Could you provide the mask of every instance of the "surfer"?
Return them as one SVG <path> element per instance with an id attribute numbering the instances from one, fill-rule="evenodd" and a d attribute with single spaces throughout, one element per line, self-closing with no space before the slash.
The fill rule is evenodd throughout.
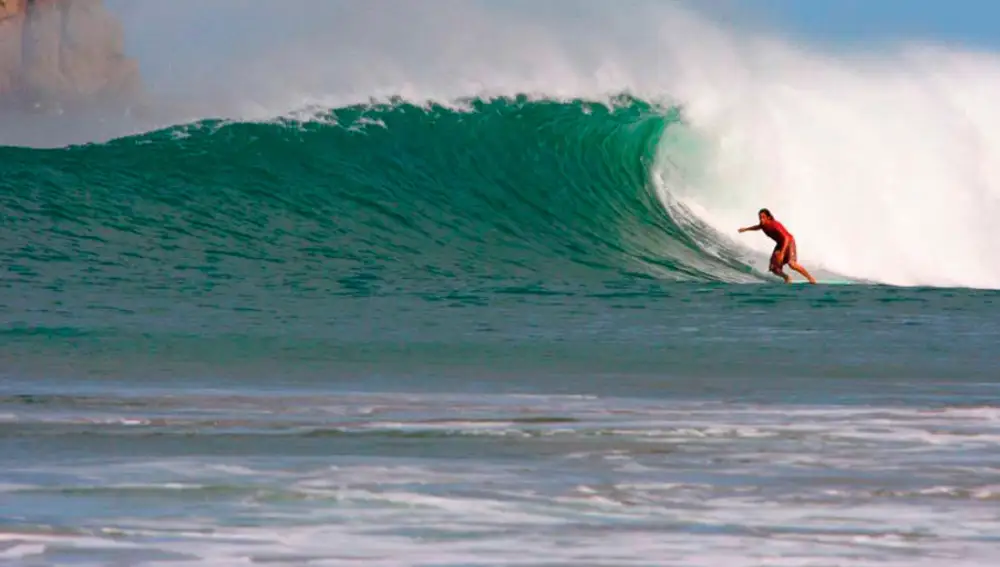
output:
<path id="1" fill-rule="evenodd" d="M 762 230 L 766 235 L 777 243 L 771 256 L 769 271 L 783 278 L 786 283 L 791 283 L 791 278 L 783 270 L 783 266 L 787 265 L 793 270 L 803 275 L 811 284 L 816 284 L 816 280 L 810 275 L 808 271 L 797 262 L 797 253 L 795 239 L 782 224 L 777 221 L 768 209 L 763 208 L 758 212 L 759 224 L 749 227 L 739 228 L 739 233 L 750 231 Z"/>

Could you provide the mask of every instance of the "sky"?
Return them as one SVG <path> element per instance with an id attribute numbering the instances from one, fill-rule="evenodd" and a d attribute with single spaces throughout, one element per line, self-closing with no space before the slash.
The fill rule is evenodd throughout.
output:
<path id="1" fill-rule="evenodd" d="M 692 5 L 715 5 L 711 10 L 727 12 L 731 17 L 771 22 L 792 33 L 824 41 L 863 41 L 889 39 L 925 39 L 964 43 L 970 45 L 1000 48 L 1000 3 L 993 0 L 659 0 L 664 3 L 684 1 Z M 117 12 L 128 14 L 130 7 L 155 0 L 106 0 L 107 5 Z M 174 0 L 168 5 L 181 6 L 187 3 L 204 7 L 214 4 L 240 4 L 227 0 L 210 0 L 207 4 L 201 0 Z M 489 0 L 490 4 L 525 5 L 523 0 Z M 563 0 L 548 5 L 559 5 L 561 10 L 577 0 Z M 434 4 L 434 0 L 424 0 L 425 7 Z M 308 2 L 322 2 L 325 0 L 308 0 Z"/>
<path id="2" fill-rule="evenodd" d="M 1000 49 L 1000 3 L 993 0 L 730 0 L 718 2 L 730 11 L 772 22 L 779 28 L 804 38 L 824 42 L 876 42 L 900 40 L 924 40 L 959 44 L 975 48 Z"/>
<path id="3" fill-rule="evenodd" d="M 627 13 L 631 4 L 685 4 L 710 13 L 739 27 L 761 27 L 774 30 L 808 43 L 833 44 L 858 44 L 915 41 L 943 42 L 978 49 L 1000 51 L 1000 2 L 993 0 L 602 0 L 555 0 L 547 2 L 532 0 L 468 0 L 470 4 L 479 3 L 500 11 L 559 14 L 562 19 L 572 20 L 577 12 L 604 10 Z M 215 37 L 214 50 L 224 51 L 249 37 L 275 35 L 264 23 L 269 17 L 285 21 L 281 34 L 297 27 L 312 34 L 326 25 L 322 18 L 311 18 L 310 12 L 337 13 L 339 0 L 284 0 L 280 5 L 295 6 L 297 9 L 271 9 L 272 14 L 265 15 L 270 4 L 254 0 L 106 0 L 106 4 L 121 16 L 126 25 L 126 41 L 132 55 L 141 61 L 163 56 L 162 45 L 152 45 L 141 37 L 163 32 L 175 49 L 182 51 Z M 412 3 L 425 11 L 447 5 L 448 0 L 425 0 Z M 166 32 L 172 27 L 199 38 L 191 42 L 175 40 L 176 34 Z M 234 10 L 247 16 L 232 19 L 228 14 Z M 192 13 L 203 21 L 192 21 Z"/>
<path id="4" fill-rule="evenodd" d="M 235 87 L 241 91 L 280 88 L 283 81 L 319 82 L 332 69 L 344 69 L 353 89 L 366 89 L 355 77 L 363 75 L 372 84 L 402 84 L 419 74 L 426 79 L 431 67 L 438 76 L 493 80 L 505 70 L 544 67 L 547 45 L 557 42 L 573 55 L 597 60 L 617 56 L 619 61 L 633 66 L 643 60 L 654 67 L 659 66 L 657 42 L 677 32 L 657 28 L 653 20 L 665 18 L 665 6 L 687 5 L 735 28 L 762 31 L 768 38 L 776 33 L 799 44 L 862 46 L 899 42 L 947 43 L 977 50 L 1000 51 L 1000 3 L 995 0 L 548 0 L 428 0 L 404 2 L 393 0 L 283 0 L 279 3 L 254 0 L 104 0 L 122 18 L 128 55 L 138 60 L 147 86 L 187 93 L 213 83 L 234 84 L 233 74 L 258 81 Z M 694 42 L 703 42 L 700 32 L 681 29 Z M 476 66 L 476 60 L 493 63 Z M 558 71 L 559 61 L 549 66 Z"/>

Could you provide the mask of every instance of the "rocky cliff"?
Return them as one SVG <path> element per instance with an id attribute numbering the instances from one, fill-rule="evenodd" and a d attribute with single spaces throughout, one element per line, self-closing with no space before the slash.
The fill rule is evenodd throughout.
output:
<path id="1" fill-rule="evenodd" d="M 86 104 L 125 101 L 139 94 L 141 83 L 137 64 L 124 54 L 124 35 L 119 22 L 106 9 L 102 0 L 0 0 L 0 106 L 18 106 L 31 108 L 68 107 Z"/>

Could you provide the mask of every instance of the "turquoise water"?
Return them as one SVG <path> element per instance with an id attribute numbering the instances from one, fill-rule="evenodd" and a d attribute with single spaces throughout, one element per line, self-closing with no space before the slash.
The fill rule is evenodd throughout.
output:
<path id="1" fill-rule="evenodd" d="M 472 100 L 462 109 L 396 103 L 317 111 L 311 118 L 260 123 L 208 121 L 93 144 L 54 149 L 1 148 L 0 411 L 0 565 L 353 565 L 991 565 L 1000 542 L 1000 381 L 1000 291 L 891 287 L 823 273 L 847 285 L 786 286 L 762 272 L 763 259 L 661 201 L 650 172 L 666 140 L 678 148 L 678 162 L 699 149 L 684 128 L 683 112 L 624 97 L 611 107 L 578 101 Z"/>

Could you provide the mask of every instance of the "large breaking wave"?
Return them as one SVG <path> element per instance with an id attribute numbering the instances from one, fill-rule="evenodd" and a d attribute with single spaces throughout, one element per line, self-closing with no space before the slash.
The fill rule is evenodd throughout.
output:
<path id="1" fill-rule="evenodd" d="M 901 285 L 1000 287 L 1000 130 L 993 100 L 1000 89 L 1000 65 L 993 54 L 941 47 L 863 48 L 850 53 L 818 50 L 768 34 L 748 35 L 719 27 L 687 11 L 637 1 L 626 10 L 582 1 L 578 11 L 472 2 L 388 8 L 384 2 L 289 3 L 281 12 L 259 15 L 268 33 L 243 40 L 235 27 L 212 48 L 213 34 L 184 48 L 156 47 L 160 26 L 206 25 L 223 31 L 236 13 L 247 27 L 255 17 L 234 0 L 187 14 L 154 2 L 129 2 L 125 18 L 147 70 L 170 69 L 169 82 L 199 108 L 117 140 L 114 125 L 80 126 L 79 136 L 113 141 L 50 150 L 2 148 L 5 257 L 20 278 L 37 283 L 61 273 L 55 266 L 87 266 L 94 281 L 178 283 L 188 277 L 337 289 L 339 280 L 375 282 L 366 290 L 509 285 L 556 287 L 620 277 L 725 282 L 776 281 L 761 272 L 771 244 L 759 234 L 735 235 L 760 207 L 768 207 L 797 235 L 801 262 L 822 278 Z M 0 142 L 11 143 L 70 131 L 63 125 L 44 135 L 22 124 L 5 123 Z M 181 77 L 171 70 L 181 58 L 206 61 L 203 72 Z M 254 44 L 242 66 L 235 56 L 242 44 Z"/>
<path id="2" fill-rule="evenodd" d="M 24 280 L 42 284 L 56 278 L 99 286 L 145 289 L 191 286 L 214 280 L 218 285 L 293 286 L 330 292 L 385 291 L 523 286 L 554 289 L 621 277 L 711 281 L 754 281 L 750 268 L 703 224 L 671 216 L 654 181 L 660 141 L 683 128 L 679 111 L 624 97 L 612 105 L 520 99 L 468 100 L 462 108 L 395 102 L 318 111 L 310 118 L 262 123 L 205 121 L 103 143 L 50 150 L 7 148 L 1 152 L 9 173 L 5 178 L 2 205 L 7 214 L 5 259 Z"/>

